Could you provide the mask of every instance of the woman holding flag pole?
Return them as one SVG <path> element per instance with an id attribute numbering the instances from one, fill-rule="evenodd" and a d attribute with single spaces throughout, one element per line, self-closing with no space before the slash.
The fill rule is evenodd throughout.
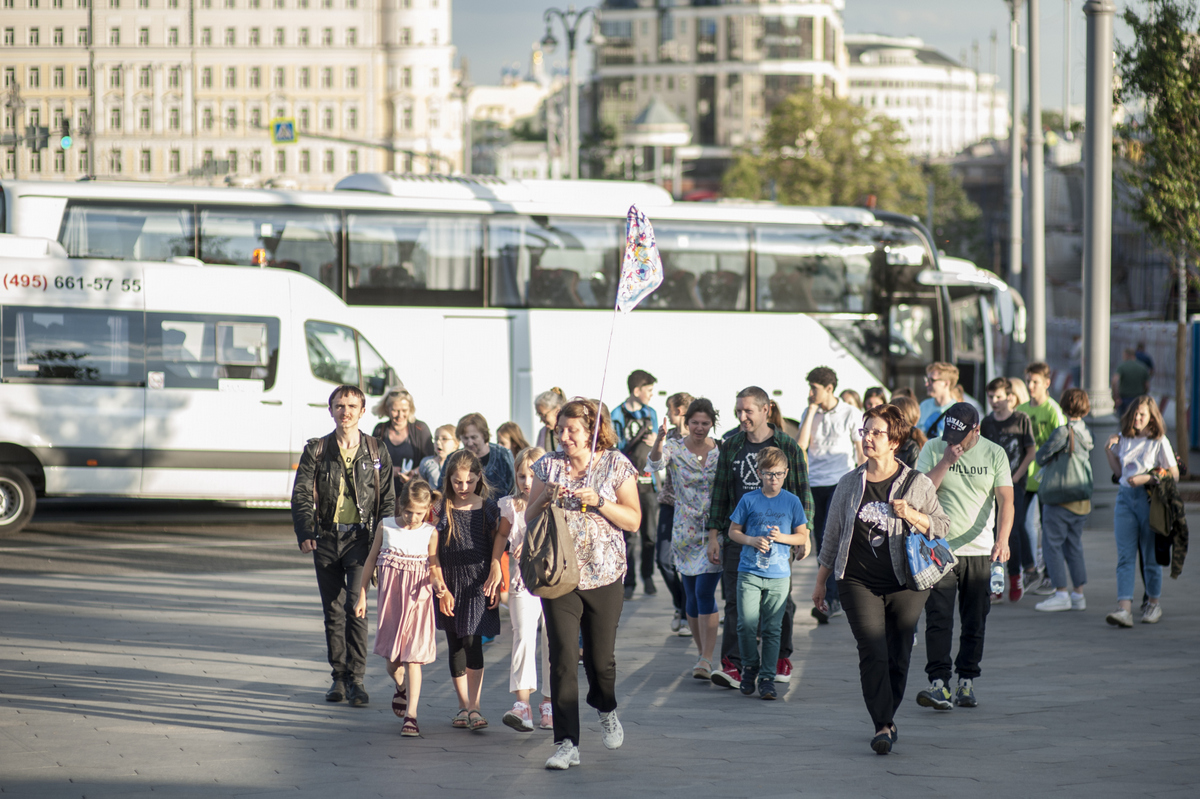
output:
<path id="1" fill-rule="evenodd" d="M 616 439 L 610 420 L 601 405 L 608 362 L 607 354 L 599 399 L 573 399 L 559 410 L 556 428 L 562 451 L 546 453 L 533 467 L 534 479 L 525 521 L 531 526 L 552 501 L 563 509 L 579 566 L 579 586 L 554 600 L 543 598 L 543 610 L 549 641 L 555 752 L 546 762 L 546 769 L 564 770 L 579 764 L 578 643 L 582 636 L 584 665 L 589 687 L 586 701 L 599 712 L 603 745 L 614 750 L 623 744 L 623 729 L 617 717 L 615 639 L 623 602 L 626 563 L 623 530 L 638 530 L 641 514 L 634 467 L 622 453 L 612 449 Z M 648 219 L 633 206 L 628 215 L 626 248 L 613 323 L 614 332 L 617 310 L 627 313 L 662 282 L 662 267 Z"/>

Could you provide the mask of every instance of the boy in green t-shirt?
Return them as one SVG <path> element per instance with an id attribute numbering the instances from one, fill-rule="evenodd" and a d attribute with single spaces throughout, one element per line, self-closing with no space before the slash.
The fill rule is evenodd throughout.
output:
<path id="1" fill-rule="evenodd" d="M 1051 369 L 1045 362 L 1033 362 L 1028 365 L 1025 372 L 1025 379 L 1030 395 L 1030 402 L 1020 405 L 1017 410 L 1028 415 L 1032 423 L 1036 448 L 1040 448 L 1055 430 L 1067 423 L 1067 419 L 1058 403 L 1049 396 Z M 1044 563 L 1038 543 L 1040 528 L 1040 511 L 1036 524 L 1024 525 L 1029 542 L 1030 550 L 1036 553 L 1035 568 L 1024 572 L 1024 587 L 1037 595 L 1047 595 L 1054 592 L 1054 587 L 1044 576 Z M 1030 464 L 1026 487 L 1030 503 L 1040 483 L 1039 468 L 1036 463 Z M 1027 505 L 1016 509 L 1017 513 L 1026 514 Z"/>

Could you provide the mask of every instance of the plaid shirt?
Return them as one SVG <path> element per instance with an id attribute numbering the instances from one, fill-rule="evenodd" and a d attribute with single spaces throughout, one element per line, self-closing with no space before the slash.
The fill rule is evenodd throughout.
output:
<path id="1" fill-rule="evenodd" d="M 740 430 L 721 445 L 712 491 L 712 501 L 706 529 L 717 529 L 722 538 L 727 536 L 730 520 L 730 515 L 736 506 L 733 479 L 733 461 L 747 441 L 746 432 Z M 788 464 L 788 472 L 783 488 L 800 498 L 811 531 L 813 522 L 814 505 L 809 484 L 806 456 L 793 439 L 772 425 L 773 439 L 770 444 L 784 451 Z"/>

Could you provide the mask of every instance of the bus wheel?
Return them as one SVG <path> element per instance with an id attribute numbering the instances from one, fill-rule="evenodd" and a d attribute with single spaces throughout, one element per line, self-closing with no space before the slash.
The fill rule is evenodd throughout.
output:
<path id="1" fill-rule="evenodd" d="M 0 466 L 0 537 L 15 535 L 25 527 L 33 515 L 36 504 L 36 494 L 33 484 L 23 472 L 10 466 Z"/>

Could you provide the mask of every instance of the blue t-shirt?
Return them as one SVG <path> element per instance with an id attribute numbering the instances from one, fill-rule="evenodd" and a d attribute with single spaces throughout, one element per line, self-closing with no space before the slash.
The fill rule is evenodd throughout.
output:
<path id="1" fill-rule="evenodd" d="M 934 431 L 930 432 L 929 427 L 946 411 L 957 402 L 951 397 L 946 405 L 939 407 L 931 397 L 920 402 L 920 418 L 917 427 L 930 438 L 935 438 L 941 435 L 944 425 L 944 417 L 939 421 Z"/>
<path id="2" fill-rule="evenodd" d="M 778 526 L 780 534 L 791 535 L 796 527 L 808 523 L 799 497 L 785 490 L 770 498 L 765 497 L 760 489 L 744 494 L 730 517 L 731 522 L 741 525 L 746 536 L 761 537 L 767 535 L 767 528 Z M 790 573 L 790 545 L 774 542 L 771 547 L 770 564 L 767 569 L 759 569 L 756 564 L 759 551 L 749 545 L 743 545 L 740 558 L 738 571 L 766 578 L 788 577 Z"/>

